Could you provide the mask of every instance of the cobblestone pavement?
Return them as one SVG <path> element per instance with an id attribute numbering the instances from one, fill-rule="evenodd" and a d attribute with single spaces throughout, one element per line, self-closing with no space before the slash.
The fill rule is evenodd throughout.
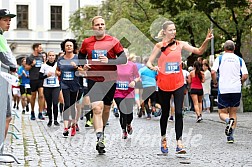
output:
<path id="1" fill-rule="evenodd" d="M 121 139 L 121 132 L 119 124 L 119 119 L 115 118 L 113 114 L 110 115 L 109 124 L 106 128 L 105 132 L 106 138 L 106 154 L 100 156 L 95 149 L 96 140 L 93 128 L 84 128 L 85 120 L 79 121 L 80 131 L 75 137 L 63 138 L 62 134 L 63 130 L 63 124 L 59 127 L 47 127 L 47 119 L 44 121 L 31 121 L 29 112 L 23 116 L 19 110 L 17 113 L 20 118 L 14 116 L 13 122 L 20 131 L 17 135 L 20 139 L 15 139 L 14 136 L 9 134 L 5 143 L 5 149 L 4 153 L 9 153 L 15 155 L 22 164 L 12 163 L 1 163 L 0 166 L 37 166 L 46 167 L 56 166 L 60 167 L 69 166 L 71 167 L 76 166 L 98 166 L 102 167 L 111 166 L 139 166 L 191 166 L 196 167 L 205 166 L 252 166 L 251 150 L 252 146 L 252 127 L 252 113 L 238 113 L 238 126 L 235 132 L 235 144 L 226 144 L 226 137 L 224 133 L 225 125 L 220 121 L 217 113 L 203 114 L 203 119 L 202 123 L 195 123 L 196 118 L 193 112 L 187 112 L 184 116 L 184 126 L 183 141 L 188 154 L 179 156 L 175 154 L 175 143 L 174 122 L 169 122 L 167 131 L 169 152 L 168 156 L 160 155 L 160 141 L 159 118 L 153 118 L 148 121 L 145 117 L 141 118 L 134 117 L 133 124 L 134 133 L 125 140 Z M 10 131 L 17 132 L 14 127 L 10 127 Z"/>

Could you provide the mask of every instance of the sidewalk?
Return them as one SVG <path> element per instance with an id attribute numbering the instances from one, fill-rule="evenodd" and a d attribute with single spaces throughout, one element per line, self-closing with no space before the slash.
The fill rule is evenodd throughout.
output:
<path id="1" fill-rule="evenodd" d="M 208 114 L 203 113 L 203 123 L 195 123 L 196 118 L 194 112 L 187 112 L 184 117 L 184 127 L 183 140 L 187 150 L 188 154 L 183 156 L 177 156 L 175 153 L 175 144 L 174 122 L 169 122 L 167 131 L 169 152 L 168 156 L 160 156 L 160 141 L 159 118 L 152 117 L 151 121 L 144 118 L 138 118 L 134 113 L 133 127 L 134 131 L 132 135 L 126 140 L 121 139 L 121 132 L 118 118 L 115 118 L 113 114 L 110 115 L 109 124 L 106 128 L 105 132 L 106 138 L 106 155 L 99 155 L 95 149 L 95 144 L 96 138 L 92 128 L 84 128 L 85 121 L 79 121 L 80 131 L 75 137 L 62 138 L 63 124 L 59 127 L 53 126 L 49 128 L 47 125 L 48 118 L 44 121 L 37 120 L 31 121 L 29 112 L 22 116 L 21 111 L 17 111 L 20 118 L 13 117 L 13 121 L 16 126 L 20 130 L 19 139 L 15 139 L 12 135 L 9 134 L 5 143 L 5 149 L 4 153 L 10 153 L 16 156 L 21 163 L 20 165 L 16 163 L 6 164 L 2 163 L 0 166 L 33 166 L 49 167 L 56 166 L 60 167 L 69 166 L 100 166 L 104 167 L 109 166 L 140 166 L 228 166 L 252 166 L 252 161 L 250 153 L 252 146 L 251 138 L 252 130 L 251 126 L 252 122 L 252 113 L 238 113 L 238 125 L 235 136 L 235 143 L 232 145 L 226 143 L 226 138 L 224 134 L 225 125 L 219 119 L 217 112 Z M 10 131 L 16 132 L 16 130 L 11 126 Z"/>

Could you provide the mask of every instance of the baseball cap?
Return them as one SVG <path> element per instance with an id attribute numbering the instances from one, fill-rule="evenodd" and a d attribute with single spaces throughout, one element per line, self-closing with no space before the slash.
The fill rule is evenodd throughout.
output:
<path id="1" fill-rule="evenodd" d="M 12 18 L 16 16 L 15 14 L 10 14 L 10 11 L 7 9 L 0 9 L 0 18 L 3 17 L 4 17 L 8 16 Z"/>

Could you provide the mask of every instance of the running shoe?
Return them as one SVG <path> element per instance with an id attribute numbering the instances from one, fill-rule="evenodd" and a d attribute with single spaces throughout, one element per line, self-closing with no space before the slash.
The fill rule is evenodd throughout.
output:
<path id="1" fill-rule="evenodd" d="M 72 125 L 71 134 L 71 136 L 75 136 L 76 132 L 76 125 Z"/>
<path id="2" fill-rule="evenodd" d="M 45 119 L 42 114 L 41 112 L 40 114 L 39 112 L 38 117 L 40 120 L 45 120 Z"/>
<path id="3" fill-rule="evenodd" d="M 140 119 L 142 116 L 142 109 L 140 108 L 138 108 L 138 110 L 137 114 Z"/>
<path id="4" fill-rule="evenodd" d="M 173 116 L 170 116 L 168 120 L 169 122 L 173 122 L 174 120 Z"/>
<path id="5" fill-rule="evenodd" d="M 29 112 L 29 105 L 27 103 L 26 108 L 26 112 Z"/>
<path id="6" fill-rule="evenodd" d="M 22 110 L 22 114 L 25 114 L 25 110 Z"/>
<path id="7" fill-rule="evenodd" d="M 17 104 L 16 109 L 19 110 L 19 106 Z"/>
<path id="8" fill-rule="evenodd" d="M 154 116 L 156 117 L 161 116 L 162 112 L 162 111 L 161 107 L 158 111 L 157 109 L 155 113 L 154 111 Z"/>
<path id="9" fill-rule="evenodd" d="M 119 117 L 119 113 L 117 108 L 115 108 L 113 109 L 114 115 L 115 117 Z"/>
<path id="10" fill-rule="evenodd" d="M 234 123 L 234 118 L 230 118 L 226 128 L 225 130 L 225 134 L 228 136 L 230 136 L 231 135 L 233 130 L 232 127 Z"/>
<path id="11" fill-rule="evenodd" d="M 33 112 L 35 111 L 31 112 L 31 120 L 36 120 L 35 113 Z"/>
<path id="12" fill-rule="evenodd" d="M 105 150 L 104 138 L 102 134 L 100 137 L 98 137 L 96 145 L 96 150 L 97 150 L 99 154 L 101 154 L 105 153 L 105 152 L 104 148 Z"/>
<path id="13" fill-rule="evenodd" d="M 127 139 L 128 134 L 127 134 L 126 130 L 123 130 L 122 139 Z"/>
<path id="14" fill-rule="evenodd" d="M 65 128 L 63 134 L 64 137 L 67 137 L 69 133 L 68 130 L 68 128 Z"/>
<path id="15" fill-rule="evenodd" d="M 166 138 L 162 138 L 161 141 L 161 152 L 165 154 L 169 153 L 168 152 L 167 143 Z"/>
<path id="16" fill-rule="evenodd" d="M 227 139 L 227 143 L 232 143 L 230 144 L 234 143 L 234 137 L 232 136 L 228 136 Z"/>
<path id="17" fill-rule="evenodd" d="M 149 112 L 147 115 L 147 120 L 150 120 L 151 118 L 151 114 Z"/>
<path id="18" fill-rule="evenodd" d="M 133 130 L 131 125 L 129 125 L 131 124 L 127 125 L 127 132 L 130 136 L 133 132 Z"/>
<path id="19" fill-rule="evenodd" d="M 186 152 L 186 151 L 182 145 L 178 146 L 176 148 L 176 154 L 185 154 Z"/>
<path id="20" fill-rule="evenodd" d="M 79 131 L 80 130 L 78 124 L 76 124 L 76 131 Z"/>
<path id="21" fill-rule="evenodd" d="M 199 123 L 203 120 L 201 115 L 197 117 L 196 123 Z"/>
<path id="22" fill-rule="evenodd" d="M 52 123 L 52 121 L 50 120 L 47 125 L 49 127 L 51 127 Z"/>
<path id="23" fill-rule="evenodd" d="M 85 127 L 89 127 L 93 126 L 91 122 L 91 121 L 88 120 L 85 125 Z"/>
<path id="24" fill-rule="evenodd" d="M 17 108 L 16 107 L 16 103 L 14 103 L 13 109 Z"/>
<path id="25" fill-rule="evenodd" d="M 59 121 L 54 121 L 54 125 L 56 126 L 60 126 L 61 125 L 57 122 Z"/>

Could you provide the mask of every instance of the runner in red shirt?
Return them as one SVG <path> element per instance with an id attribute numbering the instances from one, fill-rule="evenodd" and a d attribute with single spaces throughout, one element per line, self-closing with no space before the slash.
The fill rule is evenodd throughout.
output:
<path id="1" fill-rule="evenodd" d="M 95 16 L 92 20 L 92 28 L 94 32 L 94 36 L 84 39 L 81 47 L 79 53 L 79 59 L 85 59 L 87 63 L 83 66 L 83 70 L 87 73 L 89 96 L 92 104 L 94 125 L 96 133 L 97 138 L 97 142 L 96 149 L 99 153 L 105 153 L 104 136 L 104 129 L 109 117 L 110 109 L 113 100 L 116 87 L 117 71 L 116 65 L 121 64 L 125 64 L 127 61 L 123 48 L 118 39 L 109 35 L 105 34 L 105 23 L 104 19 L 100 16 Z"/>

